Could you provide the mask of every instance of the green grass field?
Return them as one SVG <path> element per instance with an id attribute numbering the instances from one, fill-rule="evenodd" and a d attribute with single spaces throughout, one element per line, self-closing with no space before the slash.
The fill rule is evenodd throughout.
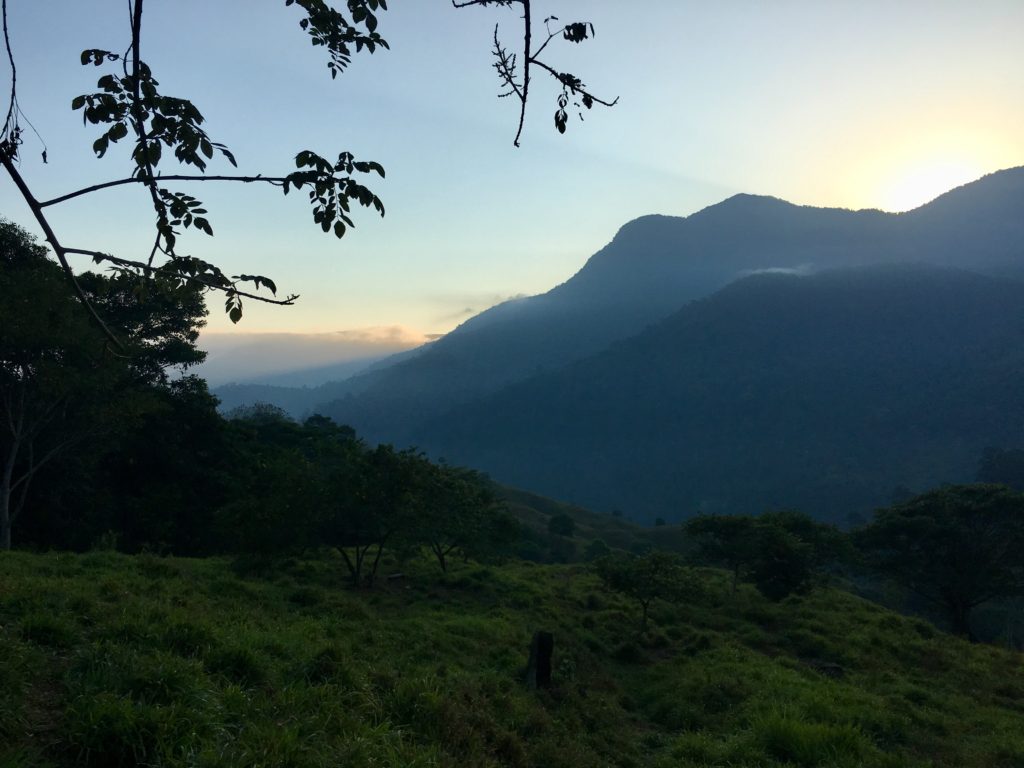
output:
<path id="1" fill-rule="evenodd" d="M 1020 654 L 989 646 L 973 646 L 833 588 L 773 605 L 745 586 L 732 596 L 722 573 L 703 571 L 704 595 L 688 605 L 657 605 L 648 635 L 636 637 L 637 610 L 624 599 L 606 592 L 584 566 L 458 564 L 445 577 L 425 559 L 402 565 L 406 576 L 357 593 L 347 588 L 341 563 L 329 555 L 286 562 L 254 576 L 223 560 L 190 560 L 104 553 L 35 555 L 15 552 L 0 555 L 0 766 L 496 766 L 655 766 L 891 766 L 1024 767 L 1024 667 Z M 531 633 L 541 628 L 555 634 L 554 688 L 532 693 L 522 681 Z"/>

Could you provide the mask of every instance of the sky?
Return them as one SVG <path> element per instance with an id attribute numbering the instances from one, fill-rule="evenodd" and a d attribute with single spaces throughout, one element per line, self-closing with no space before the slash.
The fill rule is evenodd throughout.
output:
<path id="1" fill-rule="evenodd" d="M 385 202 L 386 217 L 358 209 L 355 228 L 340 241 L 319 231 L 302 194 L 283 197 L 278 189 L 208 183 L 181 188 L 206 202 L 216 236 L 188 235 L 179 249 L 221 264 L 227 272 L 266 274 L 301 300 L 287 309 L 248 302 L 242 324 L 233 327 L 212 296 L 209 334 L 295 334 L 328 341 L 302 360 L 311 365 L 331 360 L 353 337 L 418 343 L 509 297 L 543 292 L 570 277 L 628 221 L 646 213 L 687 215 L 738 192 L 765 194 L 808 205 L 905 210 L 988 172 L 1024 164 L 1024 3 L 1019 0 L 717 0 L 709 1 L 534 0 L 534 16 L 592 21 L 597 36 L 581 45 L 551 44 L 550 64 L 578 75 L 599 97 L 621 99 L 614 109 L 594 108 L 560 135 L 553 129 L 557 85 L 535 77 L 521 148 L 513 147 L 518 107 L 499 93 L 489 53 L 495 23 L 512 48 L 519 45 L 521 21 L 509 8 L 453 8 L 447 0 L 391 0 L 379 28 L 392 50 L 358 56 L 349 70 L 332 83 L 323 51 L 312 48 L 298 25 L 300 13 L 280 0 L 146 0 L 142 52 L 166 94 L 190 98 L 206 116 L 209 135 L 233 149 L 242 173 L 285 174 L 300 148 L 331 156 L 344 149 L 384 164 L 388 177 L 371 185 Z M 45 142 L 49 163 L 41 163 L 42 143 L 32 134 L 25 139 L 22 173 L 41 199 L 128 174 L 127 146 L 96 159 L 89 148 L 98 131 L 69 109 L 73 96 L 92 91 L 103 70 L 78 65 L 82 48 L 124 49 L 129 39 L 127 0 L 8 0 L 10 34 L 18 71 L 19 104 Z M 152 241 L 152 211 L 141 188 L 101 192 L 49 210 L 64 245 L 139 257 Z M 0 182 L 0 214 L 33 230 L 30 213 L 9 182 Z M 231 173 L 230 165 L 218 163 L 209 172 Z"/>

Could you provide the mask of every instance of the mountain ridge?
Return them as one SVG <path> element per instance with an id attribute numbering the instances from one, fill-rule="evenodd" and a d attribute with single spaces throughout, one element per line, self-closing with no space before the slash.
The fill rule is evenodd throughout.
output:
<path id="1" fill-rule="evenodd" d="M 696 512 L 744 512 L 793 506 L 842 523 L 845 514 L 868 512 L 898 486 L 917 488 L 970 479 L 985 446 L 1013 441 L 1024 421 L 1024 403 L 1018 383 L 1024 375 L 1024 285 L 931 265 L 887 264 L 821 272 L 810 276 L 760 274 L 745 278 L 691 304 L 640 334 L 560 370 L 520 382 L 423 424 L 413 441 L 455 462 L 472 462 L 501 481 L 595 509 L 632 509 L 643 519 L 680 519 Z"/>
<path id="2" fill-rule="evenodd" d="M 1024 219 L 1002 215 L 997 222 L 978 223 L 974 198 L 1001 200 L 1000 210 L 1024 206 L 1024 167 L 996 173 L 939 197 L 934 204 L 943 207 L 941 216 L 929 216 L 929 203 L 913 215 L 800 206 L 767 196 L 737 195 L 686 217 L 646 216 L 627 223 L 569 279 L 541 295 L 497 306 L 469 320 L 414 360 L 381 369 L 368 377 L 356 377 L 363 392 L 318 407 L 321 411 L 354 426 L 371 439 L 404 442 L 411 440 L 410 424 L 441 413 L 453 406 L 513 383 L 584 358 L 659 321 L 692 300 L 713 292 L 748 272 L 769 269 L 811 271 L 822 268 L 863 265 L 885 261 L 919 261 L 1015 273 L 1023 263 Z M 964 238 L 974 245 L 965 256 Z M 950 234 L 950 228 L 964 230 L 958 237 Z"/>

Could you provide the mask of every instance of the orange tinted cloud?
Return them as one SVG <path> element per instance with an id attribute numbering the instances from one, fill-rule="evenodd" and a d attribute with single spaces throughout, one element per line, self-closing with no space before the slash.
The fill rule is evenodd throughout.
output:
<path id="1" fill-rule="evenodd" d="M 320 367 L 345 362 L 377 358 L 416 347 L 428 341 L 428 336 L 401 325 L 349 329 L 320 333 L 206 333 L 202 335 L 199 346 L 208 352 L 207 361 L 195 371 L 207 379 L 212 387 L 229 382 L 250 381 L 264 376 L 286 372 Z"/>

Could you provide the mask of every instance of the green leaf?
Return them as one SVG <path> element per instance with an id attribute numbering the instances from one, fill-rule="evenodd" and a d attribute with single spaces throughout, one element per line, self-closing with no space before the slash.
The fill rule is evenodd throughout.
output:
<path id="1" fill-rule="evenodd" d="M 233 324 L 237 324 L 241 320 L 242 316 L 242 310 L 240 306 L 236 305 L 231 308 L 228 312 L 229 318 Z"/>

